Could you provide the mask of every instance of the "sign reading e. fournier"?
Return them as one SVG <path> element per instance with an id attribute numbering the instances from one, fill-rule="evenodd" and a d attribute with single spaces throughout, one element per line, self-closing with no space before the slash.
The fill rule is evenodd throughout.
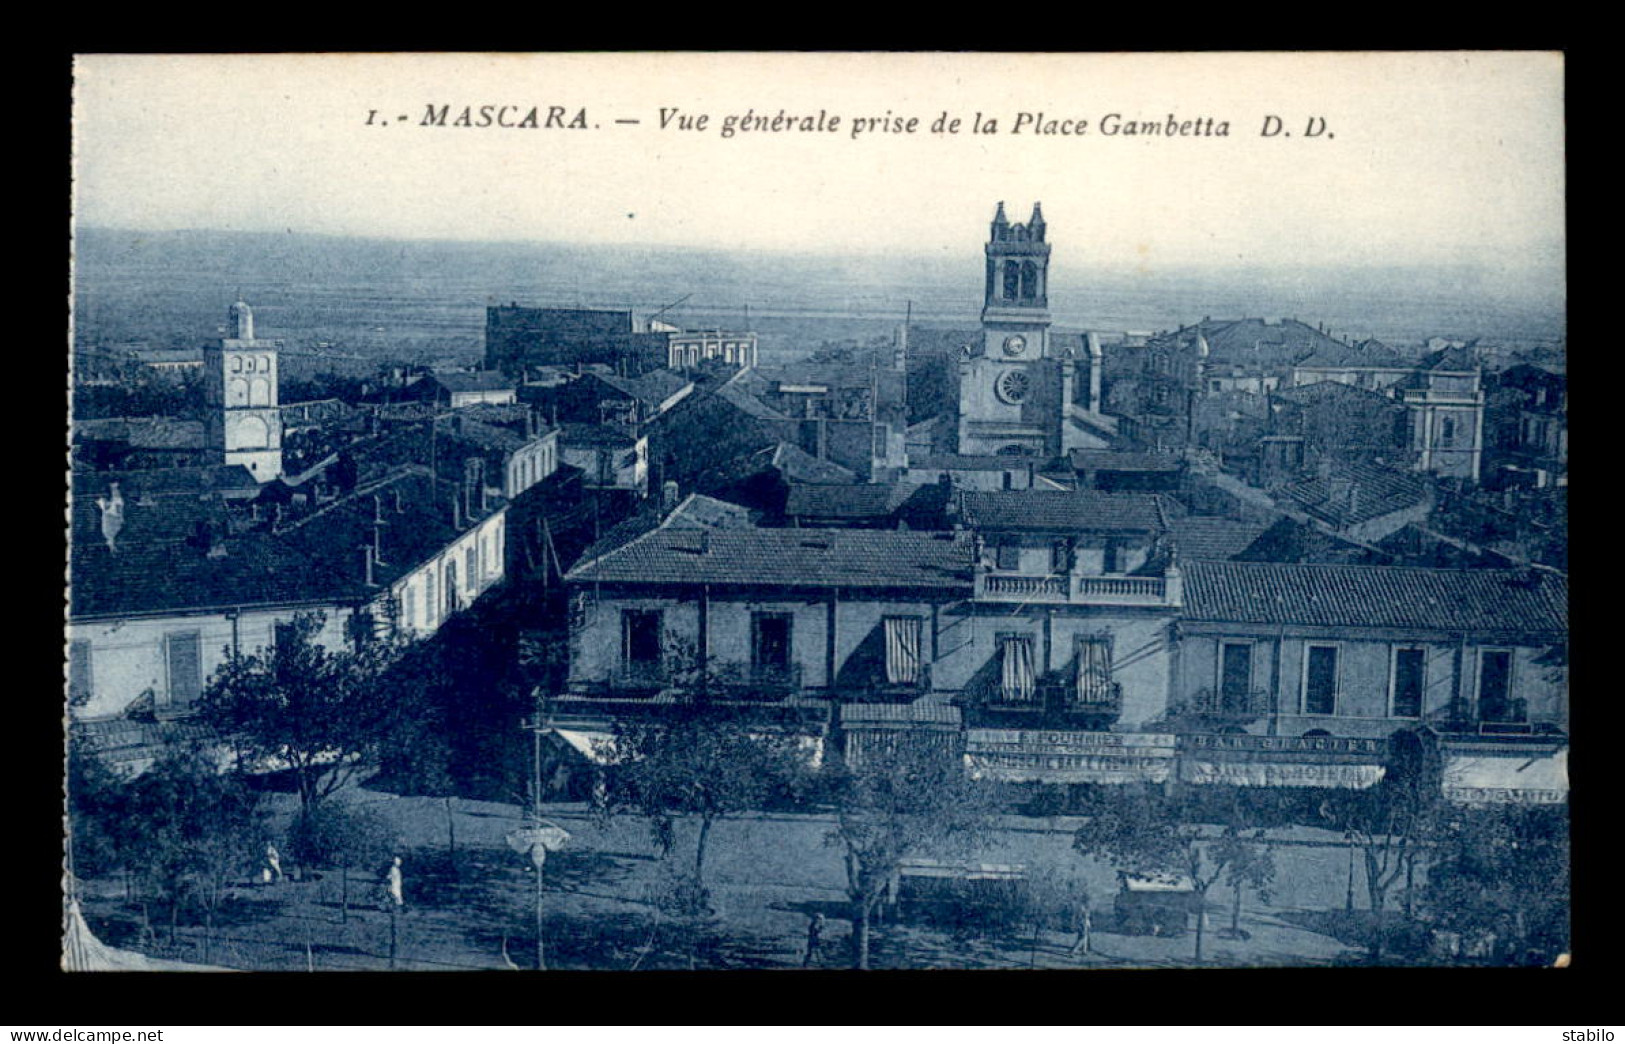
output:
<path id="1" fill-rule="evenodd" d="M 969 729 L 966 734 L 965 761 L 972 778 L 1011 782 L 1088 783 L 1165 782 L 1172 776 L 1177 738 L 1170 734 L 1142 733 L 1100 733 L 1040 730 Z"/>

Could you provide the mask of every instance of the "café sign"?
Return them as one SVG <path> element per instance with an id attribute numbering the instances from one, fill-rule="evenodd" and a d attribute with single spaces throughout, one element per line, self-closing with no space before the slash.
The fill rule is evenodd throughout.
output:
<path id="1" fill-rule="evenodd" d="M 1165 782 L 1173 775 L 1176 740 L 1172 734 L 1134 733 L 1105 733 L 1047 730 L 971 729 L 966 731 L 965 762 L 971 778 L 1005 782 L 1096 783 Z"/>
<path id="2" fill-rule="evenodd" d="M 1387 747 L 1386 739 L 1347 737 L 1305 737 L 1195 734 L 1181 737 L 1180 782 L 1201 785 L 1330 787 L 1360 789 L 1376 784 L 1383 775 L 1382 759 Z"/>

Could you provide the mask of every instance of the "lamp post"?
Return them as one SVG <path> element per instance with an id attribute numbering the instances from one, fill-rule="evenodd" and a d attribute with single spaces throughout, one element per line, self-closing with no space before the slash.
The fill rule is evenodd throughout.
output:
<path id="1" fill-rule="evenodd" d="M 1348 852 L 1347 884 L 1345 909 L 1347 913 L 1352 913 L 1354 909 L 1354 872 L 1355 864 L 1353 838 L 1353 831 L 1345 831 L 1344 839 Z"/>

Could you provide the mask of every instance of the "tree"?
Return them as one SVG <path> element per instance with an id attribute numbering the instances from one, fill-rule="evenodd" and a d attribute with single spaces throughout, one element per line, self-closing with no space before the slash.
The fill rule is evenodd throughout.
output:
<path id="1" fill-rule="evenodd" d="M 613 754 L 616 785 L 610 795 L 610 809 L 632 811 L 647 819 L 658 845 L 669 855 L 674 843 L 674 820 L 685 815 L 698 818 L 698 827 L 692 872 L 695 883 L 703 889 L 705 856 L 712 827 L 722 817 L 761 807 L 778 782 L 802 770 L 794 736 L 751 732 L 741 721 L 689 706 L 671 720 L 653 723 L 618 721 L 614 729 Z"/>
<path id="2" fill-rule="evenodd" d="M 1231 938 L 1246 938 L 1240 927 L 1240 912 L 1245 889 L 1252 888 L 1266 904 L 1270 901 L 1270 890 L 1276 875 L 1276 867 L 1271 849 L 1267 845 L 1266 831 L 1258 828 L 1248 835 L 1238 826 L 1230 825 L 1215 846 L 1215 857 L 1226 865 L 1224 880 L 1233 892 L 1232 914 L 1229 932 Z"/>
<path id="3" fill-rule="evenodd" d="M 382 684 L 383 671 L 395 653 L 392 645 L 379 639 L 334 652 L 316 642 L 326 620 L 323 613 L 298 613 L 291 623 L 282 627 L 273 650 L 251 654 L 231 653 L 213 677 L 199 702 L 203 718 L 231 743 L 242 766 L 285 766 L 297 780 L 302 810 L 307 812 L 377 759 L 394 725 L 396 708 Z"/>
<path id="4" fill-rule="evenodd" d="M 1453 933 L 1466 945 L 1467 953 L 1496 958 L 1502 963 L 1550 965 L 1557 955 L 1569 950 L 1570 890 L 1570 842 L 1566 808 L 1512 807 L 1457 809 L 1446 819 L 1422 901 L 1427 916 L 1439 930 Z"/>
<path id="5" fill-rule="evenodd" d="M 1134 793 L 1101 798 L 1088 822 L 1074 836 L 1074 850 L 1103 859 L 1122 871 L 1137 874 L 1173 874 L 1188 877 L 1194 897 L 1197 922 L 1194 943 L 1194 961 L 1202 962 L 1206 922 L 1206 898 L 1210 888 L 1229 872 L 1238 875 L 1249 873 L 1237 866 L 1257 863 L 1261 858 L 1255 850 L 1265 843 L 1265 832 L 1261 829 L 1247 835 L 1244 825 L 1246 811 L 1239 802 L 1233 806 L 1229 822 L 1223 825 L 1217 836 L 1203 826 L 1181 822 L 1176 808 L 1169 802 Z"/>
<path id="6" fill-rule="evenodd" d="M 1426 730 L 1409 730 L 1393 734 L 1381 782 L 1361 790 L 1338 791 L 1322 808 L 1322 814 L 1343 830 L 1362 857 L 1372 921 L 1367 953 L 1373 963 L 1381 959 L 1389 930 L 1384 917 L 1389 893 L 1402 876 L 1412 880 L 1419 860 L 1425 857 L 1441 826 L 1442 794 L 1442 759 L 1435 734 Z"/>
<path id="7" fill-rule="evenodd" d="M 236 773 L 221 772 L 215 759 L 197 748 L 174 748 L 162 754 L 156 763 L 129 785 L 127 813 L 131 822 L 124 852 L 132 870 L 169 905 L 172 942 L 183 904 L 192 899 L 202 908 L 205 921 L 205 961 L 216 914 L 232 881 L 252 870 L 263 856 L 267 832 L 256 808 L 256 798 Z"/>
<path id="8" fill-rule="evenodd" d="M 921 855 L 950 855 L 986 836 L 994 811 L 990 789 L 969 781 L 959 760 L 923 743 L 898 742 L 893 749 L 868 759 L 858 768 L 839 767 L 832 772 L 831 791 L 836 811 L 836 827 L 828 836 L 828 842 L 843 849 L 854 934 L 853 966 L 865 970 L 869 967 L 871 916 L 904 860 Z"/>
<path id="9" fill-rule="evenodd" d="M 78 877 L 88 878 L 110 873 L 123 865 L 124 845 L 130 824 L 127 814 L 128 787 L 125 781 L 94 754 L 84 750 L 80 742 L 69 745 L 67 764 L 67 807 L 70 845 L 69 868 Z"/>
<path id="10" fill-rule="evenodd" d="M 289 855 L 306 866 L 337 867 L 340 871 L 342 920 L 348 921 L 348 879 L 350 870 L 359 867 L 375 868 L 385 863 L 397 851 L 400 841 L 394 830 L 376 813 L 332 803 L 325 803 L 299 815 L 288 837 Z"/>

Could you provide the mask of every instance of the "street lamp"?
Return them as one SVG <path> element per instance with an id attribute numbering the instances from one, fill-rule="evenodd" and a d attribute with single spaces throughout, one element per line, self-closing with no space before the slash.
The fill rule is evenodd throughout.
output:
<path id="1" fill-rule="evenodd" d="M 1344 839 L 1348 852 L 1347 886 L 1345 908 L 1346 912 L 1351 914 L 1354 910 L 1354 872 L 1355 864 L 1354 853 L 1353 834 L 1352 830 L 1345 830 Z"/>

